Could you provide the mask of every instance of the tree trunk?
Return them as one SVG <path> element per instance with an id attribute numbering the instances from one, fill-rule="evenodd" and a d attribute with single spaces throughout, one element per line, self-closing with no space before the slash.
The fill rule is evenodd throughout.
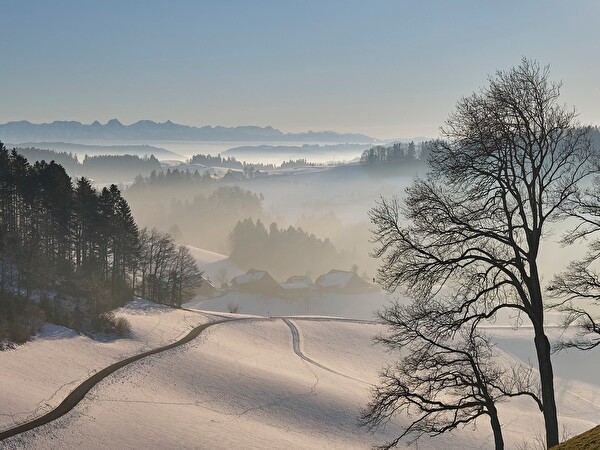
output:
<path id="1" fill-rule="evenodd" d="M 543 412 L 546 431 L 546 445 L 548 449 L 559 444 L 559 433 L 553 381 L 553 370 L 551 360 L 551 347 L 548 339 L 543 330 L 543 326 L 539 327 L 535 326 L 535 336 L 534 340 L 537 354 L 539 369 L 542 394 Z"/>
<path id="2" fill-rule="evenodd" d="M 543 299 L 540 279 L 537 265 L 537 261 L 534 259 L 530 261 L 531 273 L 531 283 L 529 287 L 533 309 L 532 321 L 535 335 L 534 340 L 537 356 L 540 376 L 541 392 L 546 435 L 546 445 L 548 449 L 559 444 L 559 435 L 556 403 L 555 398 L 553 374 L 553 369 L 551 359 L 551 346 L 545 332 Z M 537 255 L 538 245 L 532 246 L 534 251 L 533 255 Z"/>
<path id="3" fill-rule="evenodd" d="M 0 262 L 1 266 L 0 281 L 0 295 L 4 295 L 5 290 L 6 274 L 6 258 L 3 254 L 3 258 Z"/>
<path id="4" fill-rule="evenodd" d="M 491 426 L 493 431 L 495 446 L 495 450 L 504 450 L 504 444 L 501 427 L 496 409 L 493 406 L 491 409 L 488 407 L 490 418 Z"/>

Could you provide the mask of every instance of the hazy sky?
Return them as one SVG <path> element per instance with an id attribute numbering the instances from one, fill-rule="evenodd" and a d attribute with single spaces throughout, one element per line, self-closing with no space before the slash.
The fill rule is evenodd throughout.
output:
<path id="1" fill-rule="evenodd" d="M 77 120 L 88 123 L 98 119 L 103 123 L 114 117 L 127 124 L 141 119 L 168 120 L 191 125 L 271 125 L 285 131 L 326 130 L 361 132 L 382 138 L 434 136 L 459 97 L 468 94 L 485 84 L 489 74 L 518 64 L 523 55 L 551 65 L 552 77 L 563 82 L 563 102 L 576 106 L 584 123 L 600 123 L 600 1 L 455 1 L 349 1 L 149 1 L 2 1 L 0 12 L 0 122 L 25 119 L 30 121 Z"/>

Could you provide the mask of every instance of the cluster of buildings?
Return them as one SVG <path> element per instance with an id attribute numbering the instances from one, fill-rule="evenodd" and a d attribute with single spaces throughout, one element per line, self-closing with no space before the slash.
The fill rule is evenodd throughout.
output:
<path id="1" fill-rule="evenodd" d="M 269 296 L 289 298 L 306 298 L 315 293 L 341 293 L 352 294 L 373 292 L 379 290 L 376 286 L 365 281 L 352 271 L 334 270 L 320 276 L 313 282 L 309 276 L 292 276 L 282 283 L 277 282 L 267 271 L 251 269 L 246 273 L 233 278 L 228 289 L 251 293 L 257 293 Z M 201 295 L 208 296 L 213 296 L 216 291 L 211 282 L 207 281 L 203 284 Z"/>

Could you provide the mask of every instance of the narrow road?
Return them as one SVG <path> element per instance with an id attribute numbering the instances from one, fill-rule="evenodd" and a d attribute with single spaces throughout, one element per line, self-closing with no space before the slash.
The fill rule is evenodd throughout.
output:
<path id="1" fill-rule="evenodd" d="M 0 432 L 0 441 L 49 423 L 65 415 L 75 407 L 93 387 L 105 378 L 121 368 L 146 357 L 178 347 L 188 343 L 200 335 L 203 331 L 212 326 L 224 323 L 251 320 L 269 320 L 265 318 L 249 317 L 247 318 L 229 318 L 221 320 L 216 320 L 197 326 L 181 339 L 170 344 L 156 348 L 122 360 L 108 366 L 96 373 L 76 387 L 60 404 L 46 414 L 6 430 Z M 366 384 L 370 383 L 335 371 L 319 363 L 304 355 L 300 348 L 300 336 L 297 328 L 289 318 L 281 317 L 274 317 L 270 320 L 280 319 L 284 321 L 291 330 L 294 352 L 305 361 L 331 373 Z M 372 322 L 352 319 L 321 317 L 312 317 L 298 320 L 335 321 L 362 323 L 372 323 Z M 218 317 L 225 317 L 218 315 L 214 315 Z"/>
<path id="2" fill-rule="evenodd" d="M 125 366 L 148 356 L 163 352 L 183 345 L 191 341 L 200 335 L 203 331 L 212 326 L 222 323 L 243 320 L 245 319 L 229 319 L 215 321 L 203 324 L 194 328 L 185 336 L 181 339 L 170 344 L 136 355 L 130 357 L 110 365 L 96 373 L 76 387 L 58 406 L 49 412 L 39 417 L 4 431 L 0 432 L 0 441 L 35 428 L 44 425 L 61 417 L 73 409 L 85 396 L 93 387 L 109 375 L 121 368 Z"/>
<path id="3" fill-rule="evenodd" d="M 298 356 L 305 361 L 318 367 L 322 369 L 340 376 L 357 381 L 364 384 L 371 385 L 364 381 L 347 375 L 336 371 L 325 366 L 315 361 L 307 356 L 301 351 L 300 346 L 300 337 L 298 329 L 295 325 L 290 319 L 281 317 L 281 320 L 287 324 L 291 331 L 292 337 L 293 349 L 297 356 Z"/>

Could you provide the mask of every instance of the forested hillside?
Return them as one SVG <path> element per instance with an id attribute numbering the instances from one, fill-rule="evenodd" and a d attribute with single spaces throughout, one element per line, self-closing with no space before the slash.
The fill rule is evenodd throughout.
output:
<path id="1" fill-rule="evenodd" d="M 83 176 L 104 182 L 127 181 L 132 180 L 138 175 L 149 175 L 152 171 L 160 170 L 161 166 L 159 161 L 155 156 L 121 155 L 110 154 L 102 155 L 86 155 L 80 163 L 76 155 L 70 152 L 50 150 L 31 147 L 26 148 L 16 148 L 17 152 L 25 157 L 31 163 L 42 161 L 54 161 L 63 166 L 67 173 L 72 176 Z"/>
<path id="2" fill-rule="evenodd" d="M 286 229 L 281 229 L 273 222 L 268 230 L 260 220 L 255 221 L 247 219 L 237 223 L 230 236 L 232 249 L 230 257 L 237 264 L 244 269 L 257 268 L 265 268 L 274 276 L 278 278 L 285 278 L 295 275 L 303 275 L 307 273 L 315 275 L 325 272 L 339 265 L 343 259 L 328 239 L 319 239 L 313 234 L 307 233 L 300 228 L 290 227 Z"/>
<path id="3" fill-rule="evenodd" d="M 257 219 L 266 217 L 263 208 L 263 196 L 237 186 L 231 186 L 212 178 L 207 171 L 201 176 L 197 170 L 194 174 L 174 169 L 166 172 L 152 173 L 148 178 L 138 177 L 132 185 L 124 191 L 124 195 L 135 209 L 135 217 L 140 223 L 169 232 L 187 244 L 219 252 L 229 252 L 228 238 L 229 234 L 237 222 L 249 218 Z"/>
<path id="4" fill-rule="evenodd" d="M 136 293 L 147 296 L 151 300 L 178 306 L 188 297 L 201 280 L 198 270 L 186 247 L 176 245 L 170 236 L 153 231 L 138 230 L 127 202 L 115 184 L 97 191 L 86 177 L 77 179 L 74 185 L 62 166 L 54 162 L 37 161 L 32 165 L 15 150 L 9 151 L 0 142 L 0 339 L 23 340 L 36 329 L 28 318 L 35 316 L 40 322 L 44 318 L 80 330 L 103 327 L 110 319 L 105 313 L 128 300 Z M 19 324 L 30 327 L 28 331 L 18 330 Z"/>
<path id="5" fill-rule="evenodd" d="M 360 160 L 361 164 L 368 165 L 395 164 L 413 165 L 426 164 L 427 160 L 433 141 L 426 141 L 416 144 L 412 141 L 408 143 L 402 143 L 398 142 L 388 146 L 378 145 L 364 151 L 361 156 Z"/>

